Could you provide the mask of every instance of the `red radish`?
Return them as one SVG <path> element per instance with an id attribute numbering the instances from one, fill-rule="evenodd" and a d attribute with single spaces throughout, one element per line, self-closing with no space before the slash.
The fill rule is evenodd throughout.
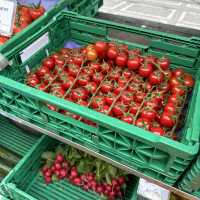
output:
<path id="1" fill-rule="evenodd" d="M 61 169 L 60 172 L 60 176 L 61 178 L 65 178 L 67 175 L 67 171 L 65 169 Z"/>
<path id="2" fill-rule="evenodd" d="M 122 185 L 125 183 L 125 178 L 122 176 L 121 175 L 118 179 L 119 184 Z"/>
<path id="3" fill-rule="evenodd" d="M 44 174 L 49 170 L 48 166 L 44 166 L 42 169 L 42 173 Z"/>
<path id="4" fill-rule="evenodd" d="M 60 170 L 62 167 L 60 163 L 55 163 L 55 165 L 54 165 L 56 170 Z"/>
<path id="5" fill-rule="evenodd" d="M 46 184 L 50 184 L 52 182 L 52 178 L 50 177 L 45 177 L 45 182 Z"/>
<path id="6" fill-rule="evenodd" d="M 95 177 L 96 176 L 92 174 L 88 174 L 87 178 L 89 182 L 90 181 L 93 181 Z"/>
<path id="7" fill-rule="evenodd" d="M 111 191 L 109 194 L 109 198 L 115 198 L 116 195 L 115 192 Z"/>
<path id="8" fill-rule="evenodd" d="M 69 163 L 66 161 L 65 160 L 62 164 L 62 166 L 65 170 L 66 169 L 69 167 Z"/>
<path id="9" fill-rule="evenodd" d="M 78 177 L 74 179 L 73 182 L 75 185 L 80 186 L 81 184 L 81 179 Z"/>
<path id="10" fill-rule="evenodd" d="M 83 189 L 86 191 L 90 190 L 88 189 L 90 188 L 86 185 L 83 185 Z"/>
<path id="11" fill-rule="evenodd" d="M 98 185 L 100 186 L 97 186 L 96 191 L 97 193 L 102 194 L 104 190 L 103 186 L 102 185 Z"/>
<path id="12" fill-rule="evenodd" d="M 119 182 L 118 184 L 118 181 L 115 179 L 112 180 L 112 185 L 114 186 L 118 186 Z"/>
<path id="13" fill-rule="evenodd" d="M 111 190 L 112 192 L 112 186 L 108 184 L 105 186 L 105 189 L 110 192 Z"/>
<path id="14" fill-rule="evenodd" d="M 55 170 L 55 166 L 52 166 L 51 169 L 52 172 L 54 173 L 56 169 Z"/>
<path id="15" fill-rule="evenodd" d="M 61 154 L 57 154 L 56 156 L 56 160 L 59 164 L 60 163 L 64 161 L 64 156 Z"/>
<path id="16" fill-rule="evenodd" d="M 60 175 L 60 171 L 59 170 L 55 170 L 55 172 L 54 172 L 57 177 L 61 176 Z"/>
<path id="17" fill-rule="evenodd" d="M 51 177 L 52 176 L 52 172 L 49 168 L 45 173 L 45 177 Z"/>
<path id="18" fill-rule="evenodd" d="M 73 177 L 77 177 L 78 175 L 77 171 L 76 170 L 72 170 L 70 174 L 72 178 Z"/>

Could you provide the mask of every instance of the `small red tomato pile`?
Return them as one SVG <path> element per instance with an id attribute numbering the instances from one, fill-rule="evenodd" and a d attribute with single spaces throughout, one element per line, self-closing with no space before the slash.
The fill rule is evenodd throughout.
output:
<path id="1" fill-rule="evenodd" d="M 21 31 L 25 28 L 31 23 L 41 16 L 45 13 L 45 11 L 44 7 L 39 4 L 38 5 L 26 6 L 18 4 L 15 19 L 13 30 L 13 35 Z M 3 45 L 9 38 L 10 37 L 2 36 L 0 34 L 0 45 Z"/>
<path id="2" fill-rule="evenodd" d="M 184 71 L 182 68 L 170 69 L 170 61 L 167 57 L 158 58 L 152 55 L 142 55 L 141 51 L 137 49 L 130 49 L 125 45 L 121 45 L 111 42 L 109 43 L 100 41 L 80 49 L 68 49 L 64 48 L 43 60 L 40 66 L 34 71 L 28 74 L 26 78 L 26 82 L 29 86 L 34 87 L 56 96 L 92 109 L 102 113 L 119 119 L 125 122 L 145 129 L 159 135 L 174 138 L 174 133 L 180 120 L 181 112 L 183 110 L 189 91 L 190 93 L 194 84 L 194 80 L 192 76 Z M 64 110 L 59 109 L 53 105 L 48 105 L 49 109 L 53 110 L 82 121 L 90 125 L 96 125 L 88 120 Z"/>
<path id="3" fill-rule="evenodd" d="M 78 150 L 68 146 L 63 146 L 59 145 L 54 151 L 50 151 L 42 153 L 42 159 L 45 163 L 41 170 L 41 173 L 44 178 L 45 183 L 49 184 L 53 183 L 57 181 L 64 180 L 68 181 L 72 184 L 78 186 L 87 191 L 92 191 L 97 193 L 103 197 L 110 200 L 123 198 L 126 188 L 126 184 L 128 177 L 126 172 L 122 171 L 103 161 L 98 159 Z"/>

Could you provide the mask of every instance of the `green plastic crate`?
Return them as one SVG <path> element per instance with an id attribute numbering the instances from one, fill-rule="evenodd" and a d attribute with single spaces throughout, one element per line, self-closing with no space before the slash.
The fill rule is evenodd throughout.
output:
<path id="1" fill-rule="evenodd" d="M 81 15 L 93 17 L 94 16 L 97 14 L 98 10 L 102 5 L 103 7 L 103 0 L 81 0 L 83 1 L 77 0 L 73 0 L 73 3 L 72 4 L 67 6 L 67 8 L 70 12 L 71 11 L 75 12 Z"/>
<path id="2" fill-rule="evenodd" d="M 1 195 L 0 196 L 0 200 L 9 200 L 9 199 Z"/>
<path id="3" fill-rule="evenodd" d="M 45 16 L 48 15 L 48 17 L 51 17 L 55 15 L 61 11 L 62 10 L 67 9 L 67 10 L 75 12 L 85 16 L 89 16 L 91 17 L 96 15 L 98 11 L 98 10 L 103 4 L 103 0 L 80 0 L 82 1 L 76 0 L 60 0 L 53 8 L 46 12 L 44 16 L 41 16 L 41 17 L 33 22 L 26 28 L 25 28 L 22 32 L 26 32 L 33 28 L 37 23 L 37 21 L 44 20 Z M 0 53 L 2 48 L 6 48 L 7 44 L 16 40 L 16 36 L 11 37 L 4 45 L 0 45 Z M 16 34 L 19 35 L 22 33 L 20 32 L 20 33 Z"/>
<path id="4" fill-rule="evenodd" d="M 196 196 L 200 198 L 200 154 L 194 162 L 193 162 L 192 166 L 188 169 L 183 177 L 178 184 L 178 185 L 180 189 Z"/>
<path id="5" fill-rule="evenodd" d="M 26 133 L 19 128 L 14 125 L 7 119 L 1 116 L 0 117 L 0 146 L 1 146 L 8 149 L 17 154 L 20 156 L 24 156 L 32 147 L 35 144 L 39 137 L 34 135 L 30 135 Z"/>
<path id="6" fill-rule="evenodd" d="M 7 197 L 18 200 L 43 200 L 45 199 L 52 200 L 100 200 L 101 198 L 97 193 L 91 192 L 87 192 L 76 186 L 72 185 L 66 181 L 61 181 L 48 185 L 45 184 L 43 178 L 39 173 L 39 171 L 42 165 L 41 160 L 41 154 L 45 151 L 52 148 L 59 142 L 44 135 L 40 140 L 24 158 L 24 159 L 20 161 L 13 171 L 8 175 L 4 181 L 4 187 L 7 192 Z M 137 189 L 139 181 L 138 177 L 132 176 L 129 183 L 127 185 L 127 190 L 125 200 L 136 200 L 137 194 Z"/>
<path id="7" fill-rule="evenodd" d="M 13 63 L 0 73 L 0 109 L 30 122 L 43 128 L 51 131 L 67 139 L 84 146 L 125 165 L 137 170 L 145 175 L 150 176 L 171 185 L 173 185 L 190 163 L 197 153 L 199 147 L 200 119 L 199 104 L 200 94 L 199 68 L 200 60 L 200 40 L 197 38 L 188 38 L 149 30 L 110 22 L 76 15 L 69 12 L 63 12 L 51 19 L 48 16 L 42 20 L 38 21 L 37 25 L 26 33 L 22 34 L 1 51 Z M 32 68 L 42 61 L 48 52 L 50 53 L 61 48 L 67 40 L 73 40 L 80 44 L 87 44 L 98 40 L 115 41 L 129 45 L 132 48 L 141 48 L 143 52 L 160 56 L 164 54 L 170 58 L 172 63 L 172 67 L 182 66 L 187 71 L 193 74 L 196 79 L 195 86 L 191 95 L 190 103 L 188 107 L 185 125 L 181 132 L 181 141 L 179 142 L 153 134 L 147 131 L 94 111 L 43 92 L 27 86 L 22 82 L 26 72 L 25 66 Z M 23 63 L 20 56 L 22 51 L 39 38 L 48 34 L 49 42 Z M 81 122 L 48 109 L 45 103 L 52 104 L 95 122 L 97 124 L 97 128 L 85 124 Z"/>
<path id="8" fill-rule="evenodd" d="M 0 117 L 0 146 L 5 148 L 20 156 L 21 157 L 25 156 L 28 152 L 34 145 L 39 140 L 39 136 L 34 135 L 30 135 L 26 133 L 19 128 L 12 124 L 11 121 L 1 116 Z M 1 190 L 0 188 L 0 195 L 4 195 L 4 190 Z M 0 185 L 2 184 L 0 181 Z"/>

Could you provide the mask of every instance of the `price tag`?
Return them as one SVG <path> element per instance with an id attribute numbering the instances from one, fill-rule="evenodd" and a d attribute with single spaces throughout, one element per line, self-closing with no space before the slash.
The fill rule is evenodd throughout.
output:
<path id="1" fill-rule="evenodd" d="M 24 63 L 25 62 L 36 53 L 43 48 L 49 43 L 49 34 L 48 32 L 44 34 L 34 42 L 23 50 L 24 51 L 20 52 L 21 57 L 21 61 Z"/>
<path id="2" fill-rule="evenodd" d="M 147 200 L 169 200 L 170 198 L 170 192 L 167 190 L 147 181 L 143 179 L 140 179 L 138 190 L 138 195 L 139 195 Z"/>
<path id="3" fill-rule="evenodd" d="M 0 0 L 0 34 L 7 36 L 11 36 L 13 31 L 13 27 L 15 16 L 17 5 L 16 0 Z"/>

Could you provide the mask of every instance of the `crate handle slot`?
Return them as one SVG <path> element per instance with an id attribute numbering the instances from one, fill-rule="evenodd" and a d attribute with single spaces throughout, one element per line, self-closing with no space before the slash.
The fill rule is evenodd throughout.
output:
<path id="1" fill-rule="evenodd" d="M 191 36 L 191 40 L 200 44 L 200 37 L 193 36 L 192 38 Z"/>

